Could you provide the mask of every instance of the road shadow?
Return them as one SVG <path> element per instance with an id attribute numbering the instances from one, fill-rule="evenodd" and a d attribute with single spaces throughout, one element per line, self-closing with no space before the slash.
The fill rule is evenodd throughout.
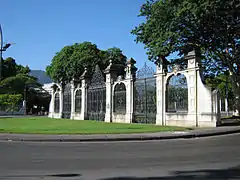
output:
<path id="1" fill-rule="evenodd" d="M 68 173 L 70 174 L 57 174 L 41 175 L 17 175 L 1 176 L 0 174 L 0 179 L 5 178 L 3 179 L 16 178 L 38 178 L 43 179 L 49 177 L 64 178 L 69 178 L 83 176 L 80 174 L 72 174 Z"/>
<path id="2" fill-rule="evenodd" d="M 222 118 L 219 122 L 218 120 L 217 125 L 218 127 L 223 126 L 240 126 L 240 116 L 230 116 L 232 117 Z"/>
<path id="3" fill-rule="evenodd" d="M 100 180 L 223 180 L 236 179 L 240 179 L 240 165 L 238 165 L 238 166 L 226 169 L 217 169 L 219 170 L 211 169 L 198 170 L 190 171 L 178 171 L 172 172 L 170 176 L 148 177 L 143 177 L 145 178 L 137 177 L 115 177 L 111 178 L 99 179 Z"/>

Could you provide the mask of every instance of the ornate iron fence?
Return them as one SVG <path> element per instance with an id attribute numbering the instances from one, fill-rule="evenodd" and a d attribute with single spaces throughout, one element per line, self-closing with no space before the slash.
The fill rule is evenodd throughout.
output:
<path id="1" fill-rule="evenodd" d="M 114 89 L 114 97 L 113 99 L 114 103 L 113 112 L 117 114 L 125 114 L 126 112 L 126 88 L 124 83 L 119 83 L 121 84 L 117 84 Z"/>
<path id="2" fill-rule="evenodd" d="M 167 112 L 179 112 L 183 111 L 187 112 L 188 110 L 188 88 L 186 78 L 183 74 L 180 74 L 176 76 L 175 75 L 170 77 L 167 84 L 166 101 L 166 108 Z"/>
<path id="3" fill-rule="evenodd" d="M 58 91 L 55 95 L 54 102 L 54 111 L 55 113 L 59 113 L 60 107 L 60 98 L 59 93 Z"/>
<path id="4" fill-rule="evenodd" d="M 64 86 L 63 95 L 63 112 L 62 117 L 65 118 L 70 118 L 71 116 L 71 84 L 68 84 Z"/>
<path id="5" fill-rule="evenodd" d="M 81 111 L 81 105 L 82 97 L 81 99 L 82 93 L 81 89 L 78 89 L 75 94 L 75 112 L 80 113 Z"/>
<path id="6" fill-rule="evenodd" d="M 134 108 L 134 112 L 135 116 L 134 121 L 136 123 L 140 123 L 155 124 L 156 122 L 156 79 L 154 76 L 154 72 L 153 68 L 152 68 L 145 63 L 144 67 L 141 69 L 137 71 L 137 78 L 135 82 L 134 83 L 134 103 L 135 101 Z"/>
<path id="7" fill-rule="evenodd" d="M 88 119 L 91 120 L 104 121 L 106 109 L 106 90 L 105 79 L 98 65 L 95 67 L 95 71 L 93 75 L 90 83 L 88 88 L 87 97 L 87 109 Z"/>

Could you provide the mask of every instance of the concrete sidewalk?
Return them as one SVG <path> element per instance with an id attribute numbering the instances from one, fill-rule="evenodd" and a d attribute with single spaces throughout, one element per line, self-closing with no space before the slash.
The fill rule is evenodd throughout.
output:
<path id="1" fill-rule="evenodd" d="M 202 137 L 213 136 L 231 134 L 236 133 L 240 133 L 240 126 L 236 126 L 232 127 L 225 127 L 211 128 L 199 129 L 188 131 L 165 132 L 150 133 L 134 134 L 122 134 L 88 135 L 52 135 L 30 134 L 16 134 L 0 133 L 0 141 L 18 141 L 41 142 L 88 142 L 121 141 L 126 141 L 149 140 L 163 140 L 168 139 L 191 138 Z"/>

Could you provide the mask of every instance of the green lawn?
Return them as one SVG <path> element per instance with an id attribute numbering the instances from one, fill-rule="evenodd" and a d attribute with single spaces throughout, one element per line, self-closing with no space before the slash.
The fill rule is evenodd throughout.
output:
<path id="1" fill-rule="evenodd" d="M 154 125 L 132 124 L 106 123 L 102 122 L 92 121 L 87 120 L 83 121 L 72 120 L 60 119 L 52 119 L 45 117 L 34 117 L 30 118 L 0 118 L 0 133 L 15 133 L 48 134 L 107 134 L 130 133 L 158 132 L 169 131 L 180 131 L 187 130 L 187 128 L 180 127 L 176 127 L 158 126 Z"/>

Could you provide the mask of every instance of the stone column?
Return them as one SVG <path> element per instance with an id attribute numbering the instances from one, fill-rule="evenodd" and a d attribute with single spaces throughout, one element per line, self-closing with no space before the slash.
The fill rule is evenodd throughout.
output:
<path id="1" fill-rule="evenodd" d="M 59 104 L 60 102 L 59 108 L 60 106 L 59 111 L 59 117 L 57 118 L 62 118 L 63 114 L 63 87 L 62 84 L 59 92 L 59 97 L 60 101 Z"/>
<path id="2" fill-rule="evenodd" d="M 116 67 L 112 64 L 112 60 L 110 60 L 110 62 L 109 66 L 105 69 L 104 73 L 106 74 L 106 107 L 105 118 L 105 122 L 112 122 L 113 105 L 113 93 L 112 88 L 114 80 L 115 77 L 116 79 Z"/>
<path id="3" fill-rule="evenodd" d="M 71 115 L 70 119 L 74 119 L 75 113 L 75 95 L 74 90 L 75 92 L 75 88 L 74 79 L 71 83 Z"/>
<path id="4" fill-rule="evenodd" d="M 87 69 L 86 67 L 83 73 L 80 78 L 81 82 L 81 97 L 82 95 L 81 99 L 82 103 L 81 101 L 81 111 L 80 118 L 81 120 L 85 120 L 88 119 L 87 114 L 87 97 L 88 99 L 87 94 L 87 86 L 90 78 L 89 74 L 87 70 Z"/>
<path id="5" fill-rule="evenodd" d="M 49 112 L 48 117 L 53 118 L 54 110 L 54 91 L 55 93 L 53 86 L 51 89 L 51 98 L 49 106 Z"/>
<path id="6" fill-rule="evenodd" d="M 128 123 L 132 123 L 134 119 L 134 105 L 135 107 L 134 98 L 134 82 L 136 78 L 136 74 L 137 68 L 135 66 L 136 61 L 132 58 L 127 61 L 127 65 L 125 69 L 126 73 L 125 81 L 126 83 L 126 109 L 125 122 Z"/>
<path id="7" fill-rule="evenodd" d="M 165 80 L 165 73 L 162 65 L 160 64 L 157 65 L 156 76 L 156 86 L 157 102 L 157 106 L 156 123 L 158 125 L 166 125 L 165 118 L 166 108 L 165 106 L 166 102 L 165 93 L 166 89 Z"/>
<path id="8" fill-rule="evenodd" d="M 191 120 L 195 120 L 195 124 L 197 128 L 199 124 L 198 121 L 198 91 L 197 93 L 198 87 L 198 76 L 200 76 L 199 74 L 198 61 L 195 50 L 188 53 L 185 58 L 188 62 L 188 119 Z"/>

